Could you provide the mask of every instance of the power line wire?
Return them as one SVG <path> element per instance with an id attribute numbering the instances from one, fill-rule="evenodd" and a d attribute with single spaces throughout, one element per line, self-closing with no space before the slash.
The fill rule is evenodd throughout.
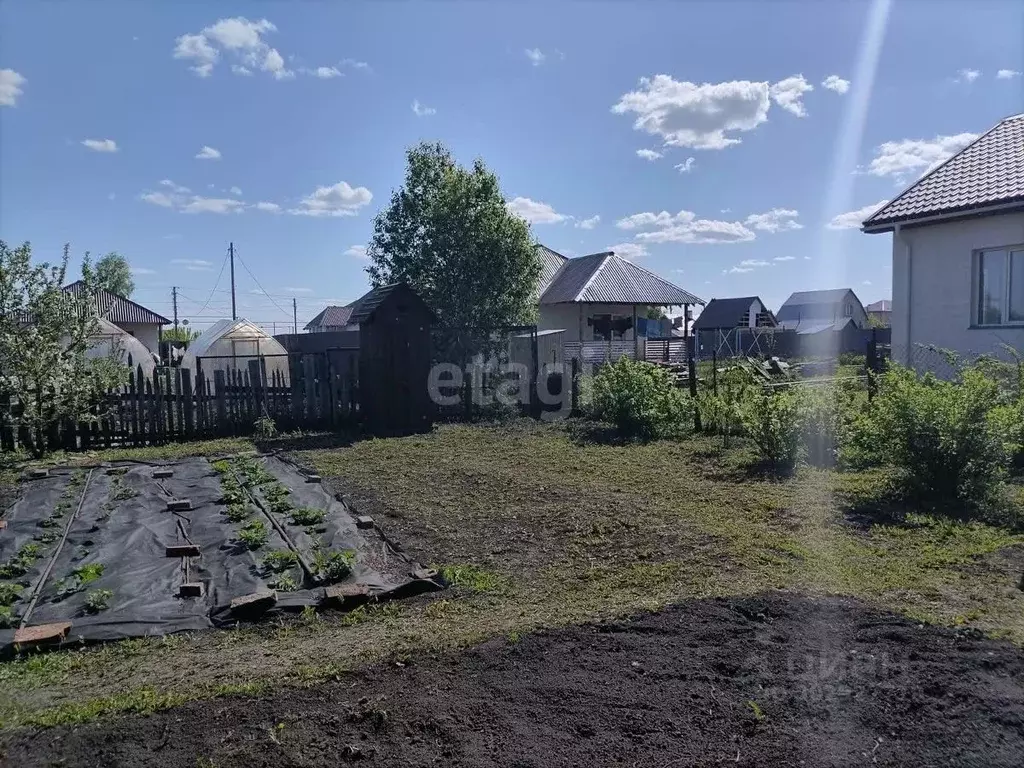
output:
<path id="1" fill-rule="evenodd" d="M 222 260 L 222 265 L 213 289 L 203 306 L 199 311 L 199 313 L 206 309 L 212 299 L 221 278 L 229 256 L 226 253 L 223 262 Z"/>
<path id="2" fill-rule="evenodd" d="M 246 271 L 254 281 L 259 289 L 263 292 L 263 296 L 270 298 L 271 302 L 284 314 L 289 314 L 283 309 L 277 303 L 266 291 L 244 261 L 238 254 L 236 249 L 236 256 L 238 256 L 238 260 Z"/>

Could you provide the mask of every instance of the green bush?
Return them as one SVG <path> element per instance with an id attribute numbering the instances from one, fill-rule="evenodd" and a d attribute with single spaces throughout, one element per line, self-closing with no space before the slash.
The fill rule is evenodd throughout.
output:
<path id="1" fill-rule="evenodd" d="M 797 393 L 786 390 L 770 390 L 766 388 L 747 397 L 742 404 L 742 422 L 745 430 L 758 452 L 760 459 L 776 472 L 791 471 L 795 466 L 800 456 L 800 397 Z"/>
<path id="2" fill-rule="evenodd" d="M 603 366 L 593 378 L 592 412 L 596 418 L 614 424 L 622 435 L 629 438 L 648 439 L 673 436 L 684 432 L 693 411 L 688 396 L 678 388 L 667 370 L 643 361 L 634 361 L 622 356 L 617 362 Z"/>
<path id="3" fill-rule="evenodd" d="M 1000 391 L 996 380 L 977 367 L 963 368 L 957 381 L 943 381 L 930 374 L 920 376 L 909 369 L 894 364 L 879 380 L 879 392 L 870 406 L 857 416 L 851 424 L 849 445 L 844 446 L 844 454 L 854 466 L 883 465 L 891 467 L 893 490 L 925 512 L 947 511 L 952 504 L 969 513 L 983 509 L 994 501 L 1008 463 L 1006 436 L 999 431 L 1000 415 L 992 413 L 999 404 Z"/>
<path id="4" fill-rule="evenodd" d="M 838 462 L 841 446 L 846 441 L 851 423 L 868 401 L 865 393 L 854 385 L 839 384 L 835 386 L 807 386 L 799 390 L 799 402 L 802 457 L 808 464 L 820 467 L 832 467 Z"/>
<path id="5" fill-rule="evenodd" d="M 989 422 L 991 427 L 1003 443 L 1004 449 L 1009 457 L 1009 462 L 1012 469 L 1017 472 L 1024 472 L 1024 396 L 1016 402 L 998 405 L 989 414 Z"/>

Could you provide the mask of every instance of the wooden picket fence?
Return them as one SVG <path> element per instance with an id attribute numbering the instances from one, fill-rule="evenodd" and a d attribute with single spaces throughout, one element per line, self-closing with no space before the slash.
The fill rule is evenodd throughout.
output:
<path id="1" fill-rule="evenodd" d="M 152 445 L 193 438 L 252 434 L 260 417 L 272 418 L 278 430 L 338 428 L 358 419 L 358 350 L 331 350 L 327 352 L 280 356 L 287 357 L 287 374 L 278 364 L 268 373 L 265 357 L 234 361 L 222 366 L 217 358 L 198 358 L 195 374 L 187 368 L 159 367 L 148 378 L 140 365 L 130 372 L 126 384 L 106 393 L 95 406 L 90 420 L 56 426 L 45 438 L 51 449 L 63 448 L 67 450 Z M 12 450 L 27 443 L 27 433 L 0 422 L 0 449 Z"/>

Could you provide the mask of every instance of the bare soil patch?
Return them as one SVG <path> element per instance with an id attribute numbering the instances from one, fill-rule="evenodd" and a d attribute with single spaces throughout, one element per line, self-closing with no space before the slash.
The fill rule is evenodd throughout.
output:
<path id="1" fill-rule="evenodd" d="M 10 731 L 0 742 L 0 759 L 17 766 L 302 766 L 576 766 L 763 766 L 928 765 L 1017 766 L 1024 751 L 1024 652 L 1009 643 L 982 638 L 979 633 L 926 626 L 846 598 L 810 598 L 778 593 L 762 597 L 687 601 L 654 614 L 491 641 L 457 654 L 416 656 L 401 663 L 378 664 L 334 682 L 257 698 L 231 697 L 196 702 L 148 716 L 123 716 L 77 727 Z"/>

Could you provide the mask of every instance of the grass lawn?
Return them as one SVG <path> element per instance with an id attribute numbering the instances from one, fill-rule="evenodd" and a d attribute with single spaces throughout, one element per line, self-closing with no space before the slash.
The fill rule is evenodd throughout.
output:
<path id="1" fill-rule="evenodd" d="M 1024 561 L 1024 536 L 1000 528 L 912 517 L 898 526 L 848 521 L 842 510 L 852 500 L 872 499 L 880 486 L 882 475 L 805 470 L 785 482 L 749 474 L 743 447 L 724 450 L 717 438 L 618 446 L 578 440 L 578 426 L 521 421 L 501 426 L 443 426 L 426 436 L 363 441 L 341 448 L 309 447 L 292 440 L 293 455 L 355 498 L 360 513 L 367 513 L 420 560 L 441 566 L 457 587 L 439 594 L 344 615 L 156 640 L 133 640 L 92 649 L 37 655 L 0 664 L 0 724 L 75 722 L 118 711 L 147 711 L 196 698 L 323 681 L 369 661 L 458 649 L 493 636 L 515 637 L 530 630 L 653 609 L 686 597 L 737 595 L 778 589 L 854 596 L 926 621 L 974 628 L 1024 643 L 1024 594 L 1017 587 Z M 172 455 L 251 449 L 244 440 L 172 447 Z M 164 449 L 124 451 L 101 458 L 159 458 Z"/>

